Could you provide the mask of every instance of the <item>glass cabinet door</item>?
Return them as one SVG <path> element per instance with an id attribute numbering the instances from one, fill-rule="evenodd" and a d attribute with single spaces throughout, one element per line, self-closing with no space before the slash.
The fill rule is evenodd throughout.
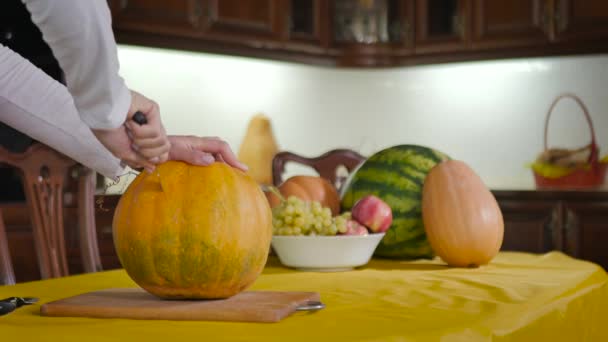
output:
<path id="1" fill-rule="evenodd" d="M 423 52 L 433 52 L 456 51 L 466 49 L 470 38 L 471 5 L 469 0 L 416 0 L 416 51 Z"/>
<path id="2" fill-rule="evenodd" d="M 379 43 L 394 44 L 400 44 L 405 42 L 410 38 L 409 35 L 413 32 L 412 27 L 413 16 L 412 1 L 396 0 L 335 0 L 333 3 L 333 37 L 335 42 L 342 43 L 375 44 Z"/>

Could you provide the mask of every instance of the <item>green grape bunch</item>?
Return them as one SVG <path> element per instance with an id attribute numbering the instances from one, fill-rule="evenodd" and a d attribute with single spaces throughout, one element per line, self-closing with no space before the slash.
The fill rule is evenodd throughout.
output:
<path id="1" fill-rule="evenodd" d="M 306 201 L 294 196 L 290 196 L 272 209 L 273 223 L 273 234 L 278 235 L 293 235 L 291 236 L 306 235 L 310 236 L 317 235 L 331 236 L 347 232 L 347 222 L 350 217 L 350 212 L 345 212 L 337 216 L 333 217 L 330 209 L 321 205 L 319 201 Z"/>

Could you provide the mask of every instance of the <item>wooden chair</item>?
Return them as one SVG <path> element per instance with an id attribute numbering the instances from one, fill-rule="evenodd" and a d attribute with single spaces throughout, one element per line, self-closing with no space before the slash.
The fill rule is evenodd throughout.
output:
<path id="1" fill-rule="evenodd" d="M 8 247 L 8 243 L 5 229 L 2 216 L 2 212 L 0 210 L 0 285 L 10 285 L 15 284 L 15 279 L 12 264 Z"/>
<path id="2" fill-rule="evenodd" d="M 273 159 L 272 169 L 273 177 L 273 185 L 278 187 L 283 181 L 283 175 L 285 171 L 285 165 L 289 162 L 293 162 L 312 167 L 322 177 L 328 180 L 340 191 L 343 184 L 347 177 L 339 174 L 340 167 L 344 167 L 349 174 L 361 163 L 366 159 L 364 156 L 350 149 L 334 149 L 316 157 L 306 157 L 287 151 L 278 152 Z"/>
<path id="3" fill-rule="evenodd" d="M 35 143 L 22 153 L 13 153 L 0 146 L 0 163 L 5 163 L 17 169 L 21 176 L 24 188 L 28 210 L 30 214 L 34 240 L 38 262 L 42 279 L 61 277 L 69 275 L 64 235 L 63 206 L 63 190 L 67 177 L 75 175 L 78 179 L 78 217 L 80 249 L 84 272 L 95 272 L 102 269 L 97 242 L 94 211 L 95 173 L 47 146 L 40 143 Z M 0 221 L 0 282 L 7 284 L 16 282 L 11 264 L 4 224 Z"/>

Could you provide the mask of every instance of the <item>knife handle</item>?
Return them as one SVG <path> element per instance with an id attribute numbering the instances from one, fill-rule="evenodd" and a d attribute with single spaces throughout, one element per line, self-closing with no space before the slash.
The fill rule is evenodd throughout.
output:
<path id="1" fill-rule="evenodd" d="M 325 308 L 325 304 L 321 302 L 317 301 L 309 301 L 305 303 L 297 307 L 296 306 L 296 311 L 316 311 Z"/>
<path id="2" fill-rule="evenodd" d="M 132 118 L 133 122 L 134 121 L 141 126 L 142 125 L 147 124 L 147 120 L 145 116 L 141 111 L 136 111 Z"/>

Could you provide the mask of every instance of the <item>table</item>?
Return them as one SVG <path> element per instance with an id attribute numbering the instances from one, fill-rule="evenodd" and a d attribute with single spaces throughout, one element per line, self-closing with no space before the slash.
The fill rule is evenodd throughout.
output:
<path id="1" fill-rule="evenodd" d="M 602 268 L 592 263 L 574 259 L 557 251 L 541 255 L 502 251 L 489 265 L 474 269 L 449 268 L 439 260 L 397 261 L 374 259 L 366 266 L 352 271 L 332 273 L 301 272 L 281 266 L 277 259 L 271 258 L 263 273 L 250 289 L 269 290 L 318 291 L 327 307 L 315 313 L 298 312 L 278 323 L 199 322 L 47 317 L 39 316 L 39 305 L 20 308 L 8 315 L 0 317 L 1 340 L 12 341 L 45 340 L 62 341 L 235 341 L 524 341 L 608 341 L 608 276 Z M 123 269 L 100 272 L 0 287 L 0 298 L 12 296 L 38 296 L 42 303 L 90 291 L 115 287 L 136 287 Z"/>

